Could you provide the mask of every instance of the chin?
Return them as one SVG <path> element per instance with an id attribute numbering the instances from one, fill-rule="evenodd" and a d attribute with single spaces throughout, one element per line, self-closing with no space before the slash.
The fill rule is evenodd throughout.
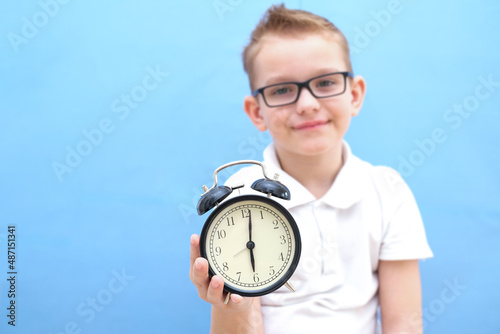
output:
<path id="1" fill-rule="evenodd" d="M 325 154 L 332 151 L 334 149 L 334 145 L 332 145 L 332 141 L 328 143 L 302 143 L 298 145 L 295 149 L 300 152 L 297 152 L 297 153 L 308 156 L 313 156 L 318 155 Z"/>
<path id="2" fill-rule="evenodd" d="M 331 152 L 336 152 L 342 149 L 343 140 L 343 136 L 335 135 L 331 135 L 326 137 L 321 138 L 317 138 L 317 140 L 312 141 L 308 143 L 304 141 L 305 146 L 304 147 L 313 154 L 325 154 Z"/>

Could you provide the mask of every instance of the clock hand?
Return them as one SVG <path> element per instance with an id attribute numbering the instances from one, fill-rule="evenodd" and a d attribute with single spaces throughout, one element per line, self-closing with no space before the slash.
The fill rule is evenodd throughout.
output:
<path id="1" fill-rule="evenodd" d="M 249 240 L 251 243 L 252 239 L 252 224 L 251 215 L 251 211 L 249 208 Z"/>
<path id="2" fill-rule="evenodd" d="M 235 257 L 244 251 L 248 249 L 248 248 L 246 245 L 245 248 L 244 248 L 238 252 L 234 255 L 232 256 Z"/>
<path id="3" fill-rule="evenodd" d="M 253 249 L 255 246 L 254 242 L 253 241 L 249 241 L 246 245 L 246 247 L 241 250 L 234 255 L 232 256 L 235 257 L 244 251 L 248 249 L 250 250 L 250 259 L 252 266 L 253 271 L 255 272 L 255 261 L 253 253 Z"/>
<path id="4" fill-rule="evenodd" d="M 250 251 L 250 260 L 252 267 L 254 273 L 255 271 L 255 261 L 253 251 L 253 249 L 255 246 L 254 242 L 252 240 L 252 226 L 251 211 L 249 208 L 249 242 L 247 243 L 247 247 Z"/>
<path id="5" fill-rule="evenodd" d="M 255 271 L 255 262 L 253 253 L 253 249 L 250 249 L 250 255 L 251 263 L 253 271 L 254 273 Z"/>

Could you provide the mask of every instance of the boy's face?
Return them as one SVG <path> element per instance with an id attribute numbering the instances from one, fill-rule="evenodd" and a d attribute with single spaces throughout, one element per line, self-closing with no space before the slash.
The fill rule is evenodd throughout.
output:
<path id="1" fill-rule="evenodd" d="M 269 130 L 279 155 L 285 154 L 300 155 L 320 155 L 336 150 L 340 150 L 342 140 L 349 126 L 351 117 L 357 115 L 362 105 L 365 89 L 364 79 L 360 77 L 346 80 L 346 90 L 343 94 L 327 98 L 316 98 L 305 88 L 301 89 L 298 100 L 294 104 L 278 107 L 267 107 L 260 93 L 257 97 L 249 96 L 245 98 L 244 109 L 255 125 L 261 131 Z M 337 42 L 320 34 L 310 34 L 294 37 L 287 37 L 272 35 L 263 36 L 261 48 L 254 60 L 254 84 L 256 88 L 284 82 L 303 82 L 317 76 L 334 72 L 347 71 L 342 51 Z"/>

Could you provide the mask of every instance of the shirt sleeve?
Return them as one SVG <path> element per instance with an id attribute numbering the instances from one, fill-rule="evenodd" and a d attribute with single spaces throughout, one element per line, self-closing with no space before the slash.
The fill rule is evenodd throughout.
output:
<path id="1" fill-rule="evenodd" d="M 390 203 L 384 205 L 384 220 L 383 224 L 384 228 L 379 257 L 380 260 L 407 260 L 431 258 L 433 254 L 428 244 L 422 218 L 415 199 L 410 189 L 398 173 L 392 169 L 384 169 L 386 181 L 392 182 L 391 187 L 386 187 L 385 196 L 381 201 Z M 391 178 L 387 179 L 388 170 L 391 174 Z M 386 193 L 391 190 L 390 194 Z"/>

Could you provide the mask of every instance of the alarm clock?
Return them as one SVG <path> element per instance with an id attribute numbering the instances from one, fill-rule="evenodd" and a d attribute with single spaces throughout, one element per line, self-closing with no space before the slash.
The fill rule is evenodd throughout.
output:
<path id="1" fill-rule="evenodd" d="M 198 215 L 202 215 L 214 208 L 203 227 L 200 237 L 200 254 L 209 262 L 209 276 L 219 275 L 224 278 L 224 289 L 227 293 L 225 304 L 229 301 L 231 293 L 249 297 L 261 296 L 272 292 L 284 285 L 294 292 L 294 288 L 288 281 L 297 267 L 301 252 L 301 240 L 298 226 L 289 211 L 271 197 L 290 200 L 290 193 L 287 187 L 277 180 L 277 174 L 272 178 L 268 177 L 263 163 L 251 160 L 242 160 L 226 164 L 214 170 L 214 185 L 210 188 L 203 186 L 205 192 L 201 197 L 197 206 Z M 227 199 L 233 190 L 241 188 L 245 185 L 230 186 L 217 186 L 217 174 L 224 168 L 241 164 L 255 164 L 261 167 L 264 178 L 256 180 L 251 186 L 255 194 L 238 195 Z"/>

